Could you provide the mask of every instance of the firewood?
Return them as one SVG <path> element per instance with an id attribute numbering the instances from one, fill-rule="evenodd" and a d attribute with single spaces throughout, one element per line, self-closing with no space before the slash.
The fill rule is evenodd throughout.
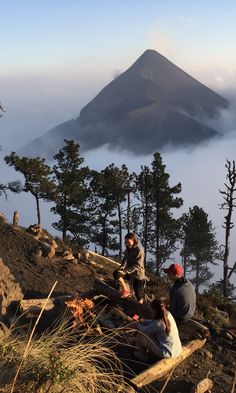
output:
<path id="1" fill-rule="evenodd" d="M 45 302 L 45 298 L 41 298 L 43 299 L 25 299 L 21 300 L 19 304 L 21 312 L 31 311 L 40 312 Z M 70 296 L 66 295 L 64 296 L 59 296 L 55 298 L 52 298 L 48 299 L 45 309 L 47 311 L 53 309 L 55 305 L 64 306 L 65 301 L 71 298 Z"/>
<path id="2" fill-rule="evenodd" d="M 191 393 L 204 393 L 208 391 L 210 391 L 210 388 L 211 390 L 213 386 L 213 382 L 208 378 L 205 378 L 192 388 Z"/>
<path id="3" fill-rule="evenodd" d="M 152 382 L 161 378 L 169 372 L 173 367 L 178 365 L 181 363 L 194 352 L 205 344 L 206 340 L 194 340 L 185 346 L 183 346 L 182 352 L 178 357 L 174 358 L 163 359 L 159 361 L 150 367 L 139 374 L 130 381 L 135 385 L 139 388 L 151 383 Z"/>

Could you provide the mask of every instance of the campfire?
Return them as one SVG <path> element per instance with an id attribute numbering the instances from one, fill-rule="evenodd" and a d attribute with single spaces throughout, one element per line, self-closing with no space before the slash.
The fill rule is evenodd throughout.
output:
<path id="1" fill-rule="evenodd" d="M 70 310 L 74 318 L 73 325 L 73 329 L 77 327 L 77 325 L 78 325 L 83 328 L 90 329 L 96 315 L 91 311 L 94 307 L 95 306 L 92 300 L 85 298 L 86 299 L 76 298 L 71 300 L 65 301 L 65 303 Z"/>

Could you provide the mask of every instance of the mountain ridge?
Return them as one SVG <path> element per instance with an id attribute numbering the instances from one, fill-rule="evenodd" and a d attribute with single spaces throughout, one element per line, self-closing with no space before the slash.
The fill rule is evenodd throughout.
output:
<path id="1" fill-rule="evenodd" d="M 41 145 L 46 147 L 46 154 L 50 156 L 62 146 L 64 139 L 74 139 L 79 142 L 83 151 L 89 150 L 106 145 L 113 149 L 124 149 L 139 154 L 143 152 L 150 153 L 170 144 L 177 147 L 182 146 L 195 145 L 219 135 L 217 131 L 201 122 L 196 118 L 207 119 L 213 119 L 220 115 L 220 110 L 228 108 L 229 102 L 219 95 L 175 65 L 162 55 L 155 51 L 148 49 L 125 71 L 107 85 L 86 105 L 81 109 L 79 117 L 70 120 L 54 128 L 19 151 L 24 154 L 30 151 L 32 155 Z"/>

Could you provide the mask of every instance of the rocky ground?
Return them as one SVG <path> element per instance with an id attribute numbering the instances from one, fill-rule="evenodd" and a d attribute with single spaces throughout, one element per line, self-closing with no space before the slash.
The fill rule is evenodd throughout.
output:
<path id="1" fill-rule="evenodd" d="M 7 314 L 9 305 L 14 300 L 34 298 L 46 298 L 54 282 L 58 282 L 53 296 L 72 295 L 77 291 L 81 292 L 90 291 L 93 287 L 95 278 L 102 278 L 108 281 L 112 279 L 112 273 L 116 266 L 112 261 L 102 259 L 97 256 L 89 254 L 82 256 L 78 249 L 79 254 L 73 250 L 75 256 L 73 260 L 65 260 L 65 248 L 60 246 L 53 257 L 46 257 L 40 250 L 40 243 L 34 236 L 19 228 L 15 228 L 1 220 L 0 225 L 0 255 L 1 259 L 0 280 L 3 302 L 3 313 Z M 165 393 L 184 393 L 190 392 L 192 386 L 208 375 L 213 381 L 212 393 L 221 393 L 231 392 L 236 368 L 236 329 L 234 324 L 231 320 L 227 326 L 218 326 L 216 321 L 206 319 L 199 310 L 197 315 L 203 324 L 208 326 L 211 334 L 203 348 L 199 350 L 183 363 L 175 369 L 165 389 Z M 133 358 L 131 348 L 125 346 L 117 353 L 136 373 L 147 366 L 139 363 Z M 166 294 L 167 290 L 166 283 L 154 277 L 149 283 L 147 290 L 148 296 Z M 167 377 L 143 389 L 142 391 L 160 392 Z"/>

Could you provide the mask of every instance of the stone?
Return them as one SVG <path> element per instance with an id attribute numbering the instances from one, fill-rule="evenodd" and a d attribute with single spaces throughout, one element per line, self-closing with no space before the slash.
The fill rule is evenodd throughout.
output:
<path id="1" fill-rule="evenodd" d="M 7 309 L 11 302 L 20 300 L 23 298 L 23 294 L 19 285 L 15 278 L 8 267 L 4 262 L 2 258 L 0 258 L 0 297 L 1 307 L 0 314 L 1 316 L 5 316 L 7 312 Z"/>
<path id="2" fill-rule="evenodd" d="M 225 338 L 229 340 L 234 340 L 234 337 L 228 332 L 225 333 Z"/>
<path id="3" fill-rule="evenodd" d="M 205 358 L 209 359 L 210 360 L 214 359 L 213 358 L 213 356 L 211 352 L 205 349 L 203 349 L 202 352 Z"/>
<path id="4" fill-rule="evenodd" d="M 64 252 L 63 255 L 63 260 L 69 261 L 73 261 L 75 258 L 72 252 L 73 251 L 68 250 Z"/>
<path id="5" fill-rule="evenodd" d="M 7 222 L 7 220 L 4 214 L 2 213 L 0 213 L 0 221 Z"/>
<path id="6" fill-rule="evenodd" d="M 55 255 L 56 251 L 54 247 L 47 243 L 46 243 L 39 241 L 40 245 L 40 249 L 42 250 L 42 256 L 44 257 L 53 258 Z"/>

